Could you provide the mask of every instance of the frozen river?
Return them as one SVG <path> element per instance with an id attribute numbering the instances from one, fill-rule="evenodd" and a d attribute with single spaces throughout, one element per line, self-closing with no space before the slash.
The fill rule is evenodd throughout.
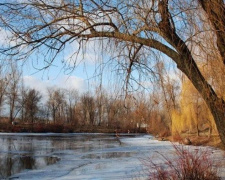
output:
<path id="1" fill-rule="evenodd" d="M 120 134 L 120 141 L 112 134 L 44 134 L 20 134 L 0 133 L 0 179 L 43 180 L 84 180 L 86 179 L 91 180 L 116 179 L 114 180 L 131 179 L 146 179 L 147 175 L 146 167 L 143 164 L 143 159 L 146 159 L 151 156 L 157 160 L 159 153 L 169 156 L 173 156 L 173 145 L 169 142 L 162 142 L 155 140 L 151 135 Z M 223 153 L 221 150 L 212 149 L 215 159 L 224 160 Z M 223 171 L 225 166 L 220 166 L 220 174 L 225 177 L 225 175 Z M 197 147 L 188 146 L 189 148 L 196 149 Z"/>

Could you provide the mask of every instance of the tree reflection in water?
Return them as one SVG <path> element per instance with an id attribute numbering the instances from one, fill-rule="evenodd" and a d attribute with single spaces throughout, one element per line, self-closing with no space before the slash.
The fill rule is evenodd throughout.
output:
<path id="1" fill-rule="evenodd" d="M 0 134 L 0 179 L 6 178 L 27 169 L 39 169 L 52 164 L 56 163 L 60 159 L 58 157 L 62 158 L 67 155 L 67 150 L 71 153 L 79 156 L 83 153 L 88 153 L 100 149 L 118 147 L 119 143 L 115 138 L 113 134 L 112 135 L 96 134 L 95 136 L 92 134 L 4 134 Z M 128 153 L 111 153 L 109 154 L 97 154 L 96 157 L 94 155 L 93 158 L 109 158 L 129 156 L 131 155 Z"/>
<path id="2" fill-rule="evenodd" d="M 56 163 L 59 159 L 56 157 L 48 156 L 48 147 L 39 149 L 41 148 L 34 147 L 37 140 L 36 138 L 32 137 L 24 137 L 5 136 L 1 138 L 0 139 L 0 145 L 1 143 L 0 152 L 0 179 L 3 179 L 8 177 L 16 173 L 18 173 L 26 169 L 37 169 Z M 49 143 L 43 143 L 47 146 L 48 146 Z"/>

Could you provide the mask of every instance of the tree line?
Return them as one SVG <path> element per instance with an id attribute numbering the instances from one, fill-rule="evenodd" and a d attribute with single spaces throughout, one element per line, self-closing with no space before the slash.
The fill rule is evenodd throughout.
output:
<path id="1" fill-rule="evenodd" d="M 172 76 L 163 62 L 158 62 L 155 66 L 156 78 L 149 92 L 145 89 L 141 92 L 134 91 L 129 93 L 110 93 L 101 85 L 94 88 L 87 92 L 82 93 L 75 89 L 68 89 L 56 87 L 51 87 L 47 88 L 47 92 L 43 94 L 36 89 L 25 87 L 21 71 L 14 63 L 5 71 L 1 67 L 0 88 L 0 123 L 4 122 L 35 125 L 42 124 L 48 125 L 59 124 L 64 126 L 68 126 L 75 131 L 80 128 L 86 129 L 96 127 L 103 127 L 106 132 L 113 132 L 117 130 L 124 132 L 148 132 L 156 135 L 163 136 L 173 135 L 174 137 L 184 134 L 193 134 L 197 136 L 204 135 L 210 136 L 213 134 L 218 134 L 217 129 L 212 116 L 208 108 L 200 95 L 187 78 L 183 77 L 180 73 L 180 79 Z M 214 76 L 223 76 L 224 72 L 218 73 L 221 66 L 217 66 L 218 70 L 216 74 L 207 72 L 210 79 L 215 79 Z M 220 87 L 220 93 L 223 94 L 223 86 L 225 85 L 221 77 L 221 81 L 215 82 L 215 86 Z"/>
<path id="2" fill-rule="evenodd" d="M 154 96 L 149 94 L 143 93 L 137 94 L 123 95 L 110 94 L 100 86 L 95 88 L 90 92 L 81 93 L 75 89 L 67 89 L 56 87 L 48 87 L 46 96 L 36 89 L 32 88 L 26 87 L 21 72 L 14 63 L 5 73 L 1 68 L 0 87 L 1 87 L 0 96 L 0 123 L 6 122 L 16 124 L 22 124 L 20 125 L 30 124 L 34 125 L 39 123 L 51 125 L 52 124 L 69 125 L 72 129 L 76 129 L 80 127 L 95 127 L 102 126 L 106 129 L 116 130 L 120 130 L 124 132 L 145 132 L 149 131 L 149 120 L 155 121 L 155 118 L 159 115 L 158 122 L 162 122 L 163 126 L 167 127 L 165 118 L 159 114 L 163 114 L 157 104 Z"/>

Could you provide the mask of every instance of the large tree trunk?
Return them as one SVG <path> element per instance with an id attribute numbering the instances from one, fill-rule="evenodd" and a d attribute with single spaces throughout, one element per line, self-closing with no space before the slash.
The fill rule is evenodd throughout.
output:
<path id="1" fill-rule="evenodd" d="M 214 118 L 217 129 L 222 142 L 225 146 L 225 103 L 223 99 L 218 97 L 214 90 L 213 89 L 208 83 L 202 75 L 192 57 L 190 52 L 186 49 L 187 50 L 182 52 L 182 58 L 179 62 L 178 67 L 190 80 L 201 95 L 203 99 L 204 99 Z"/>
<path id="2" fill-rule="evenodd" d="M 217 39 L 217 46 L 224 64 L 225 66 L 225 5 L 223 0 L 199 0 L 200 3 L 202 7 L 205 11 L 208 16 L 208 17 L 214 28 Z M 202 95 L 206 102 L 214 118 L 221 140 L 225 146 L 225 103 L 223 99 L 218 97 L 213 91 L 209 89 L 209 94 L 202 93 Z"/>
<path id="3" fill-rule="evenodd" d="M 161 14 L 162 21 L 158 24 L 162 35 L 177 51 L 180 57 L 176 58 L 171 57 L 177 65 L 177 66 L 190 80 L 194 86 L 199 92 L 206 103 L 212 114 L 223 145 L 225 145 L 225 103 L 223 99 L 218 97 L 210 84 L 206 80 L 203 76 L 198 67 L 191 53 L 186 44 L 178 35 L 175 30 L 170 18 L 171 16 L 168 7 L 168 0 L 163 0 L 164 4 L 161 5 L 164 10 Z M 211 18 L 210 20 L 219 32 L 216 32 L 218 49 L 223 56 L 223 50 L 225 47 L 225 43 L 219 39 L 221 38 L 225 38 L 223 33 L 225 29 L 221 29 L 225 24 L 223 20 L 224 16 L 218 16 L 221 17 L 219 20 L 214 17 Z M 211 14 L 212 9 L 218 14 L 218 12 L 225 13 L 224 7 L 224 3 L 220 4 L 218 2 L 222 0 L 215 0 L 217 3 L 214 5 L 218 7 L 211 8 L 210 12 Z M 199 0 L 202 5 L 207 4 L 207 9 L 209 5 L 203 0 Z M 206 9 L 206 13 L 211 17 L 212 16 Z M 224 56 L 221 57 L 224 58 Z M 204 10 L 204 5 L 203 8 Z"/>
<path id="4" fill-rule="evenodd" d="M 209 19 L 215 30 L 215 33 L 217 37 L 217 46 L 223 61 L 223 62 L 225 66 L 225 5 L 223 0 L 199 0 L 199 2 L 206 13 Z"/>

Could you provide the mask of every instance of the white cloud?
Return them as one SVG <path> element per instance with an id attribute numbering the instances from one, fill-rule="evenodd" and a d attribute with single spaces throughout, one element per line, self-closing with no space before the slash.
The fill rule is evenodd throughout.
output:
<path id="1" fill-rule="evenodd" d="M 93 65 L 101 61 L 102 59 L 102 57 L 106 57 L 106 53 L 108 53 L 104 51 L 102 47 L 105 47 L 107 44 L 108 43 L 104 40 L 93 40 L 91 41 L 83 43 L 85 44 L 80 44 L 76 41 L 75 41 L 67 46 L 65 53 L 65 58 L 67 62 L 70 66 L 78 65 L 83 62 L 84 62 L 89 65 Z"/>
<path id="2" fill-rule="evenodd" d="M 68 76 L 64 75 L 64 76 L 60 78 L 56 85 L 56 86 L 67 89 L 75 89 L 79 91 L 80 92 L 84 92 L 86 88 L 85 82 L 84 79 L 74 76 Z"/>
<path id="3" fill-rule="evenodd" d="M 32 88 L 37 90 L 40 91 L 43 96 L 47 96 L 47 88 L 49 87 L 50 83 L 49 81 L 43 81 L 35 77 L 31 76 L 24 76 L 23 78 L 25 87 Z"/>
<path id="4" fill-rule="evenodd" d="M 33 76 L 24 76 L 23 78 L 25 87 L 32 88 L 36 89 L 36 90 L 40 91 L 43 96 L 43 97 L 47 97 L 47 89 L 51 87 L 58 88 L 71 89 L 75 89 L 82 93 L 83 92 L 84 92 L 86 88 L 85 81 L 81 78 L 74 76 L 67 76 L 65 75 L 60 78 L 60 79 L 53 83 L 52 81 L 48 80 L 41 80 Z"/>
<path id="5" fill-rule="evenodd" d="M 0 28 L 0 35 L 1 33 L 0 40 L 0 44 L 1 46 L 5 46 L 5 45 L 10 43 L 9 40 L 10 39 L 12 35 L 10 31 Z"/>
<path id="6" fill-rule="evenodd" d="M 0 35 L 1 33 L 0 40 L 0 44 L 1 48 L 7 48 L 15 46 L 21 43 L 21 40 L 14 35 L 13 33 L 8 30 L 4 29 L 0 27 Z M 22 51 L 22 49 L 26 47 L 24 44 L 22 47 L 21 45 L 20 51 Z"/>

